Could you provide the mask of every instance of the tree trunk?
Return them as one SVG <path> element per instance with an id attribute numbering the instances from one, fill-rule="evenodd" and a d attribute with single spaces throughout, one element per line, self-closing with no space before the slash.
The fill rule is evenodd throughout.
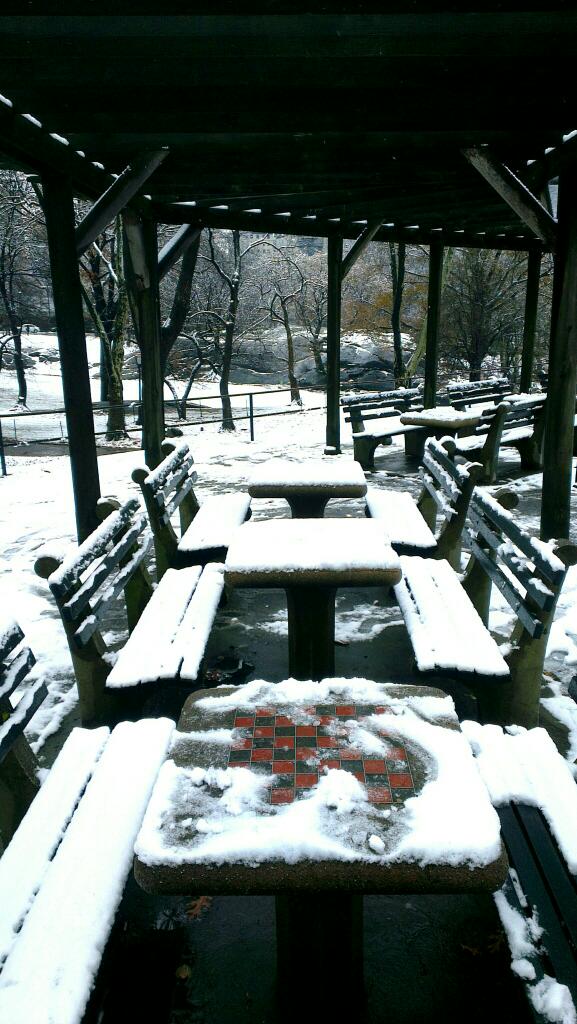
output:
<path id="1" fill-rule="evenodd" d="M 233 326 L 227 325 L 225 336 L 221 376 L 219 386 L 222 408 L 222 414 L 221 431 L 235 431 L 235 426 L 233 418 L 231 402 L 228 388 L 232 356 Z"/>
<path id="2" fill-rule="evenodd" d="M 402 386 L 404 382 L 405 370 L 403 356 L 401 328 L 401 312 L 405 272 L 405 260 L 406 246 L 404 242 L 399 242 L 397 253 L 394 243 L 390 243 L 391 266 L 393 282 L 393 306 L 391 316 L 391 323 L 393 334 L 394 356 L 394 374 L 396 386 Z"/>
<path id="3" fill-rule="evenodd" d="M 117 440 L 126 437 L 125 419 L 125 415 L 123 403 L 123 385 L 122 378 L 113 373 L 108 381 L 109 404 L 107 422 L 107 433 L 106 435 L 108 440 Z"/>
<path id="4" fill-rule="evenodd" d="M 315 365 L 316 372 L 320 375 L 326 376 L 326 369 L 322 359 L 322 345 L 320 341 L 320 335 L 313 335 L 311 346 Z"/>
<path id="5" fill-rule="evenodd" d="M 302 406 L 302 400 L 300 394 L 298 382 L 295 373 L 294 346 L 288 311 L 285 304 L 281 303 L 283 324 L 285 331 L 287 343 L 288 378 L 291 391 L 291 402 Z"/>
<path id="6" fill-rule="evenodd" d="M 18 395 L 17 404 L 25 406 L 27 402 L 27 384 L 24 366 L 22 356 L 21 333 L 19 327 L 14 333 L 14 363 L 16 372 L 18 387 Z"/>

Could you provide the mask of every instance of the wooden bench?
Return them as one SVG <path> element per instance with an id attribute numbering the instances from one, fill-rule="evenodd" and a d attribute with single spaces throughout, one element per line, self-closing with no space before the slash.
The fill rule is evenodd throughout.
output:
<path id="1" fill-rule="evenodd" d="M 358 394 L 345 396 L 340 400 L 344 413 L 345 422 L 350 423 L 352 432 L 363 432 L 365 420 L 393 416 L 413 408 L 422 408 L 422 391 L 418 388 L 412 389 L 398 389 L 394 391 L 388 391 Z"/>
<path id="2" fill-rule="evenodd" d="M 234 530 L 250 517 L 250 496 L 243 492 L 213 496 L 200 505 L 192 488 L 197 479 L 193 457 L 186 443 L 176 448 L 171 442 L 163 442 L 162 449 L 166 456 L 156 469 L 138 468 L 133 471 L 132 478 L 140 486 L 145 502 L 154 539 L 158 579 L 169 567 L 178 568 L 224 560 Z M 178 508 L 180 518 L 181 536 L 179 541 L 172 525 L 171 518 Z"/>
<path id="3" fill-rule="evenodd" d="M 409 492 L 369 488 L 366 497 L 366 515 L 383 521 L 388 540 L 399 554 L 420 554 L 435 558 L 446 558 L 455 569 L 460 570 L 461 538 L 472 493 L 481 472 L 481 466 L 474 463 L 456 466 L 453 461 L 455 443 L 450 437 L 439 441 L 431 437 L 426 443 L 423 462 L 420 468 L 421 494 L 416 502 Z M 440 529 L 436 532 L 438 518 L 440 518 Z"/>
<path id="4" fill-rule="evenodd" d="M 485 484 L 493 483 L 496 478 L 499 452 L 502 435 L 508 413 L 511 408 L 510 403 L 502 402 L 496 406 L 483 411 L 480 422 L 473 429 L 471 435 L 456 439 L 456 454 L 475 461 L 481 464 L 482 468 L 478 483 Z"/>
<path id="5" fill-rule="evenodd" d="M 545 424 L 546 396 L 542 393 L 514 403 L 506 415 L 501 438 L 501 447 L 513 447 L 517 449 L 520 456 L 522 468 L 530 470 L 538 470 L 542 468 L 543 441 Z"/>
<path id="6" fill-rule="evenodd" d="M 550 737 L 541 729 L 511 736 L 493 727 L 484 727 L 472 722 L 464 722 L 463 727 L 500 818 L 502 835 L 510 865 L 509 877 L 495 899 L 502 923 L 510 942 L 513 971 L 523 980 L 534 1019 L 539 1024 L 552 1020 L 544 1011 L 547 999 L 564 1008 L 566 1015 L 555 1018 L 569 1020 L 577 1002 L 577 855 L 574 824 L 577 819 L 577 787 L 568 764 L 560 755 Z"/>
<path id="7" fill-rule="evenodd" d="M 577 562 L 577 547 L 559 539 L 551 547 L 532 537 L 518 526 L 512 514 L 491 496 L 477 491 L 471 498 L 465 532 L 472 552 L 463 583 L 447 560 L 401 555 L 403 578 L 394 589 L 412 644 L 417 669 L 423 678 L 442 688 L 444 679 L 464 682 L 476 694 L 481 721 L 503 724 L 514 723 L 528 727 L 537 725 L 542 674 L 548 635 L 568 566 Z M 497 586 L 515 613 L 516 623 L 506 645 L 502 651 L 487 629 L 492 584 Z M 517 497 L 509 492 L 501 496 L 501 500 L 513 508 Z"/>
<path id="8" fill-rule="evenodd" d="M 36 1022 L 81 1023 L 133 861 L 133 848 L 156 777 L 170 745 L 175 723 L 167 719 L 148 719 L 135 723 L 121 722 L 110 735 L 108 728 L 72 731 L 0 861 L 0 1019 L 7 1024 L 30 1024 Z"/>
<path id="9" fill-rule="evenodd" d="M 507 378 L 490 378 L 482 381 L 472 382 L 457 382 L 447 385 L 447 394 L 451 405 L 457 409 L 463 409 L 468 406 L 478 404 L 500 403 L 506 397 L 514 393 L 514 390 Z"/>
<path id="10" fill-rule="evenodd" d="M 28 674 L 36 662 L 31 650 L 24 642 L 24 635 L 18 624 L 11 620 L 0 622 L 0 851 L 5 847 L 39 789 L 38 762 L 24 733 L 26 727 L 48 694 L 45 683 L 41 680 L 29 684 L 14 707 L 12 702 L 16 689 L 26 684 Z"/>
<path id="11" fill-rule="evenodd" d="M 105 723 L 139 715 L 147 700 L 168 686 L 193 688 L 201 671 L 203 654 L 223 590 L 223 566 L 214 564 L 167 571 L 155 590 L 146 567 L 146 560 L 151 539 L 146 516 L 137 499 L 131 499 L 123 505 L 113 509 L 98 528 L 64 560 L 43 554 L 36 562 L 35 571 L 43 578 L 47 578 L 65 629 L 77 681 L 82 724 Z M 107 648 L 101 632 L 111 614 L 121 615 L 123 603 L 125 607 L 130 638 L 117 656 Z M 107 512 L 115 502 L 100 503 Z"/>

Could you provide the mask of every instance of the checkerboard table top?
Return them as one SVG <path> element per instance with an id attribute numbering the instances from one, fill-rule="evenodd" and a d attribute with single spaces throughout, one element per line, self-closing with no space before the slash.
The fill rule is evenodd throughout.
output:
<path id="1" fill-rule="evenodd" d="M 276 684 L 254 681 L 241 687 L 221 687 L 192 694 L 183 708 L 173 749 L 157 780 L 136 847 L 135 874 L 141 885 L 153 892 L 281 892 L 296 891 L 405 892 L 495 890 L 505 876 L 506 859 L 499 840 L 499 823 L 459 725 L 450 697 L 430 688 L 339 679 L 316 683 L 291 680 Z"/>
<path id="2" fill-rule="evenodd" d="M 415 795 L 415 785 L 410 757 L 404 745 L 396 739 L 389 747 L 386 757 L 369 756 L 355 747 L 350 738 L 350 724 L 368 716 L 389 712 L 385 705 L 308 705 L 301 710 L 312 718 L 314 724 L 300 724 L 302 717 L 294 719 L 271 708 L 258 708 L 252 713 L 237 712 L 234 719 L 235 738 L 231 745 L 228 757 L 228 767 L 249 767 L 255 771 L 272 774 L 270 804 L 285 804 L 301 797 L 316 784 L 323 773 L 330 769 L 340 769 L 350 772 L 367 787 L 367 797 L 372 804 L 385 806 L 392 803 L 402 803 L 407 797 Z"/>

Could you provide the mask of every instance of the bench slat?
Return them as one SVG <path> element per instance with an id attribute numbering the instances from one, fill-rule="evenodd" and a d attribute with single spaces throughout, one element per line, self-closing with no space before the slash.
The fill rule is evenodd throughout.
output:
<path id="1" fill-rule="evenodd" d="M 23 732 L 25 728 L 49 693 L 44 681 L 39 681 L 24 694 L 10 716 L 0 727 L 0 762 L 4 759 L 16 740 Z"/>
<path id="2" fill-rule="evenodd" d="M 180 679 L 193 682 L 197 679 L 207 643 L 224 588 L 224 565 L 212 563 L 206 566 L 175 637 L 171 650 L 181 661 L 179 667 Z"/>
<path id="3" fill-rule="evenodd" d="M 555 586 L 562 585 L 566 573 L 566 569 L 562 562 L 551 553 L 549 557 L 540 550 L 541 542 L 535 540 L 521 530 L 511 515 L 501 508 L 495 500 L 484 494 L 478 492 L 473 495 L 471 502 L 471 509 L 484 516 L 491 522 L 495 524 L 502 533 L 513 541 L 514 545 L 534 563 L 536 567 L 548 582 Z M 558 562 L 558 568 L 553 562 Z"/>
<path id="4" fill-rule="evenodd" d="M 555 593 L 540 580 L 536 581 L 531 571 L 519 556 L 507 550 L 500 535 L 491 529 L 485 520 L 474 511 L 470 510 L 469 516 L 472 526 L 486 541 L 494 551 L 498 552 L 499 557 L 517 578 L 535 603 L 543 610 L 550 610 L 555 600 Z M 499 571 L 497 566 L 495 571 Z"/>
<path id="5" fill-rule="evenodd" d="M 519 804 L 516 808 L 516 812 L 524 827 L 526 834 L 530 835 L 532 844 L 553 899 L 566 926 L 572 942 L 577 950 L 577 890 L 574 878 L 569 875 L 564 861 L 539 810 L 529 805 Z"/>
<path id="6" fill-rule="evenodd" d="M 53 595 L 58 599 L 64 600 L 69 589 L 76 586 L 78 578 L 92 563 L 107 552 L 111 544 L 116 543 L 119 536 L 139 513 L 143 515 L 138 500 L 134 498 L 125 503 L 121 508 L 111 513 L 106 519 L 72 554 L 64 560 L 60 567 L 51 574 L 48 581 Z"/>
<path id="7" fill-rule="evenodd" d="M 401 556 L 403 579 L 393 588 L 411 639 L 418 668 L 423 672 L 456 672 L 460 674 L 507 677 L 510 671 L 498 648 L 464 591 L 457 575 L 445 560 L 437 560 L 415 556 Z"/>
<path id="8" fill-rule="evenodd" d="M 204 501 L 193 521 L 179 542 L 178 549 L 179 553 L 189 553 L 208 549 L 228 547 L 234 532 L 245 520 L 250 506 L 250 496 L 245 493 L 234 493 L 211 497 Z"/>
<path id="9" fill-rule="evenodd" d="M 143 516 L 131 526 L 113 548 L 98 564 L 93 566 L 90 575 L 61 607 L 62 616 L 68 621 L 75 621 L 87 607 L 91 599 L 103 583 L 108 580 L 113 572 L 130 550 L 137 543 L 140 536 L 147 526 L 146 520 Z M 150 544 L 147 536 L 139 547 L 142 556 Z M 96 605 L 100 606 L 103 602 L 99 600 Z"/>
<path id="10" fill-rule="evenodd" d="M 504 575 L 476 541 L 471 540 L 471 549 L 472 553 L 487 575 L 496 585 L 503 594 L 510 606 L 529 633 L 535 640 L 543 634 L 543 623 L 531 614 L 524 604 L 523 596 Z"/>
<path id="11" fill-rule="evenodd" d="M 135 570 L 141 563 L 151 543 L 151 535 L 141 535 L 136 548 L 129 561 L 119 571 L 113 583 L 104 589 L 97 600 L 89 609 L 89 613 L 74 632 L 73 637 L 74 641 L 82 648 L 100 627 L 98 616 L 104 607 L 115 599 L 124 589 L 131 578 Z"/>
<path id="12" fill-rule="evenodd" d="M 12 661 L 6 668 L 4 677 L 0 683 L 0 699 L 4 697 L 8 697 L 25 677 L 36 662 L 35 656 L 29 647 L 25 647 L 16 655 Z M 0 678 L 2 678 L 2 671 L 0 671 Z"/>
<path id="13" fill-rule="evenodd" d="M 24 638 L 24 634 L 19 625 L 14 621 L 10 621 L 2 624 L 0 636 L 0 663 L 4 661 L 15 649 Z"/>
<path id="14" fill-rule="evenodd" d="M 544 942 L 555 969 L 556 979 L 569 986 L 575 996 L 577 992 L 577 968 L 571 947 L 561 926 L 547 886 L 543 879 L 533 852 L 516 815 L 517 808 L 510 806 L 497 807 L 501 822 L 502 834 L 511 859 L 516 868 L 523 891 L 532 907 L 538 908 L 539 921 L 546 934 Z"/>
<path id="15" fill-rule="evenodd" d="M 164 661 L 169 655 L 174 638 L 198 583 L 202 570 L 199 565 L 178 570 L 168 569 L 143 612 L 137 625 L 121 652 L 106 682 L 107 688 L 131 687 L 139 683 L 156 682 L 160 677 Z"/>
<path id="16" fill-rule="evenodd" d="M 41 886 L 0 976 L 0 1019 L 11 1024 L 29 1024 L 40 1019 L 65 1024 L 80 1024 L 98 967 L 132 863 L 134 844 L 154 782 L 171 740 L 175 724 L 167 719 L 148 720 L 118 725 L 110 738 L 54 858 L 48 867 Z"/>
<path id="17" fill-rule="evenodd" d="M 172 499 L 167 503 L 165 516 L 169 519 L 182 503 L 189 494 L 191 486 L 197 481 L 198 477 L 197 472 L 193 470 L 192 472 L 185 474 L 181 482 L 179 491 L 173 495 Z"/>
<path id="18" fill-rule="evenodd" d="M 15 940 L 17 933 L 38 889 L 50 861 L 53 856 L 99 756 L 109 736 L 109 729 L 104 727 L 94 730 L 74 729 L 65 742 L 52 768 L 0 860 L 0 965 L 4 962 Z"/>

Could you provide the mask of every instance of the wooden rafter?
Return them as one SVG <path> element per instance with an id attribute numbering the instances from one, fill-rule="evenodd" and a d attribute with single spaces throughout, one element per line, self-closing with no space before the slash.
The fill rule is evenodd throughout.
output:
<path id="1" fill-rule="evenodd" d="M 373 240 L 378 232 L 382 222 L 379 220 L 368 225 L 358 237 L 349 251 L 342 261 L 341 274 L 341 279 L 345 278 L 359 258 Z"/>
<path id="2" fill-rule="evenodd" d="M 142 186 L 166 158 L 169 152 L 166 147 L 155 152 L 142 154 L 131 162 L 96 201 L 77 227 L 75 232 L 77 255 L 81 256 L 102 231 L 114 218 L 134 197 Z"/>
<path id="3" fill-rule="evenodd" d="M 194 244 L 199 238 L 201 233 L 201 229 L 190 225 L 182 225 L 164 246 L 159 254 L 158 261 L 158 272 L 159 280 L 162 280 L 169 270 L 173 267 L 180 257 L 190 245 Z"/>
<path id="4" fill-rule="evenodd" d="M 554 247 L 557 235 L 557 223 L 537 198 L 507 166 L 501 163 L 485 148 L 470 148 L 463 151 L 465 157 L 508 204 L 534 234 L 550 247 Z"/>

